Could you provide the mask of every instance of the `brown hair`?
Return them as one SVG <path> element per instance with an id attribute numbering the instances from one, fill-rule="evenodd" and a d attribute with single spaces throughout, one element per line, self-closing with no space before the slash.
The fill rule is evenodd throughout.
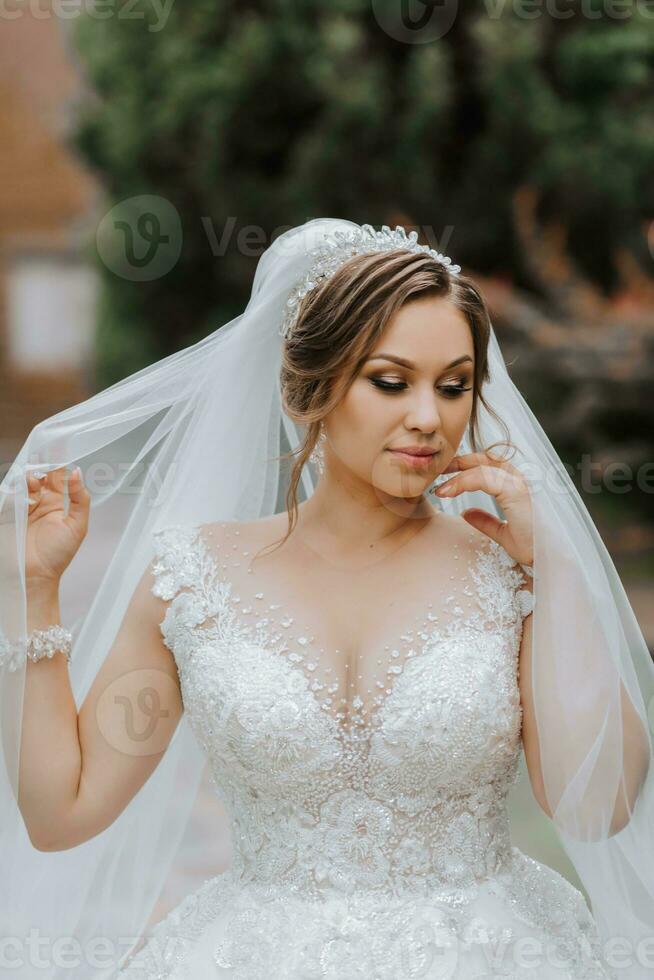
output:
<path id="1" fill-rule="evenodd" d="M 320 423 L 342 399 L 396 311 L 407 303 L 420 297 L 437 296 L 447 298 L 464 314 L 470 326 L 474 351 L 473 395 L 470 426 L 470 440 L 473 451 L 478 451 L 477 406 L 480 401 L 510 437 L 505 425 L 485 401 L 481 389 L 488 376 L 487 349 L 490 336 L 490 319 L 485 301 L 470 278 L 450 273 L 445 266 L 427 253 L 414 253 L 403 249 L 356 256 L 346 262 L 329 278 L 320 283 L 301 300 L 290 336 L 284 340 L 280 378 L 283 408 L 291 419 L 308 427 L 300 448 L 277 458 L 282 459 L 296 456 L 286 497 L 289 525 L 286 535 L 272 547 L 280 547 L 290 535 L 297 521 L 297 490 L 303 467 L 314 449 L 320 432 Z"/>

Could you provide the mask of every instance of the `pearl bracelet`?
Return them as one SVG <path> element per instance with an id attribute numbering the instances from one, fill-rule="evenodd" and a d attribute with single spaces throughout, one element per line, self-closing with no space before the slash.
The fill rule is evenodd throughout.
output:
<path id="1" fill-rule="evenodd" d="M 42 630 L 34 630 L 26 640 L 9 641 L 0 628 L 0 669 L 5 668 L 12 672 L 21 668 L 28 658 L 35 662 L 45 657 L 52 658 L 55 652 L 63 652 L 69 665 L 71 661 L 72 637 L 71 633 L 58 623 Z"/>
<path id="2" fill-rule="evenodd" d="M 70 631 L 57 624 L 44 629 L 34 629 L 28 638 L 26 646 L 26 657 L 35 662 L 45 657 L 52 658 L 56 652 L 63 652 L 66 656 L 67 662 L 71 663 L 72 637 Z"/>

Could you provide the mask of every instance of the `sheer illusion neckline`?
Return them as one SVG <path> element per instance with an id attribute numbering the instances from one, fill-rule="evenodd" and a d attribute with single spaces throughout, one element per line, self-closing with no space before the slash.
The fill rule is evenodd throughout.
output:
<path id="1" fill-rule="evenodd" d="M 359 566 L 337 565 L 332 559 L 325 556 L 310 544 L 302 534 L 298 539 L 302 547 L 323 563 L 328 563 L 333 567 L 337 568 L 345 573 L 364 573 L 369 569 L 395 555 L 410 544 L 415 538 L 420 538 L 421 534 L 426 533 L 427 528 L 432 522 L 437 520 L 437 510 L 429 519 L 419 518 L 423 522 L 423 526 L 383 555 L 375 554 L 373 561 Z"/>
<path id="2" fill-rule="evenodd" d="M 296 624 L 292 602 L 271 600 L 269 591 L 259 588 L 244 600 L 238 583 L 222 562 L 220 544 L 214 546 L 212 530 L 199 525 L 193 528 L 201 551 L 201 568 L 220 598 L 218 603 L 210 598 L 209 605 L 216 613 L 207 619 L 230 648 L 237 650 L 242 643 L 279 663 L 289 689 L 296 695 L 304 688 L 312 705 L 329 720 L 332 730 L 341 738 L 368 739 L 391 708 L 398 687 L 408 683 L 413 671 L 427 669 L 442 644 L 452 644 L 457 639 L 472 645 L 486 629 L 478 595 L 470 586 L 478 581 L 479 570 L 485 561 L 493 561 L 493 540 L 485 539 L 475 546 L 466 563 L 465 587 L 458 590 L 468 597 L 469 609 L 467 613 L 460 605 L 461 598 L 452 582 L 452 593 L 445 597 L 436 612 L 434 599 L 427 601 L 394 635 L 392 644 L 380 638 L 376 668 L 368 662 L 375 656 L 367 655 L 361 664 L 358 655 L 325 667 L 321 661 L 342 651 L 312 642 L 316 639 L 307 619 Z M 248 617 L 260 602 L 261 617 L 249 621 Z M 247 550 L 240 553 L 247 558 L 253 551 Z M 351 676 L 356 669 L 361 670 L 356 679 Z"/>

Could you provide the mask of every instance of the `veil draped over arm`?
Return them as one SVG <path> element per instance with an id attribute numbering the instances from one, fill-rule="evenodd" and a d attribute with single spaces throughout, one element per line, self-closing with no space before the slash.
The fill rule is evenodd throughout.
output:
<path id="1" fill-rule="evenodd" d="M 3 752 L 0 770 L 0 918 L 5 938 L 1 970 L 17 980 L 99 980 L 113 976 L 146 926 L 164 885 L 178 865 L 205 768 L 202 754 L 184 714 L 159 765 L 112 825 L 86 843 L 62 852 L 39 852 L 32 847 L 16 802 L 25 666 L 26 619 L 24 557 L 28 507 L 26 473 L 80 464 L 92 501 L 88 535 L 61 583 L 62 622 L 74 633 L 70 681 L 79 708 L 114 641 L 137 583 L 153 556 L 152 532 L 169 524 L 255 519 L 283 509 L 288 474 L 276 457 L 300 446 L 304 432 L 283 411 L 280 394 L 281 325 L 289 292 L 311 267 L 310 249 L 326 234 L 357 227 L 351 221 L 315 219 L 280 235 L 260 258 L 246 310 L 202 341 L 160 361 L 34 427 L 0 486 L 0 726 Z M 587 891 L 615 977 L 631 980 L 654 978 L 654 781 L 648 713 L 654 693 L 654 667 L 642 634 L 614 566 L 581 499 L 553 447 L 508 374 L 493 331 L 485 398 L 508 427 L 518 452 L 512 461 L 529 480 L 534 516 L 533 694 L 544 789 L 559 838 Z M 454 514 L 475 505 L 499 513 L 495 499 L 481 493 L 464 493 L 438 505 Z M 484 447 L 505 438 L 505 433 L 480 404 L 479 434 Z M 305 466 L 300 494 L 311 496 L 315 475 Z"/>

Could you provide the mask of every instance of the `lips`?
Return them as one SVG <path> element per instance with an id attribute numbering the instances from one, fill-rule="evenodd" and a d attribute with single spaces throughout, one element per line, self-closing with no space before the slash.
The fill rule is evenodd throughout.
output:
<path id="1" fill-rule="evenodd" d="M 428 470 L 438 452 L 430 450 L 426 452 L 422 449 L 418 450 L 414 448 L 408 449 L 391 449 L 390 452 L 410 468 L 418 470 Z"/>
<path id="2" fill-rule="evenodd" d="M 437 454 L 437 450 L 432 449 L 425 447 L 399 447 L 395 449 L 391 449 L 392 452 L 399 453 L 416 457 L 431 457 Z"/>

